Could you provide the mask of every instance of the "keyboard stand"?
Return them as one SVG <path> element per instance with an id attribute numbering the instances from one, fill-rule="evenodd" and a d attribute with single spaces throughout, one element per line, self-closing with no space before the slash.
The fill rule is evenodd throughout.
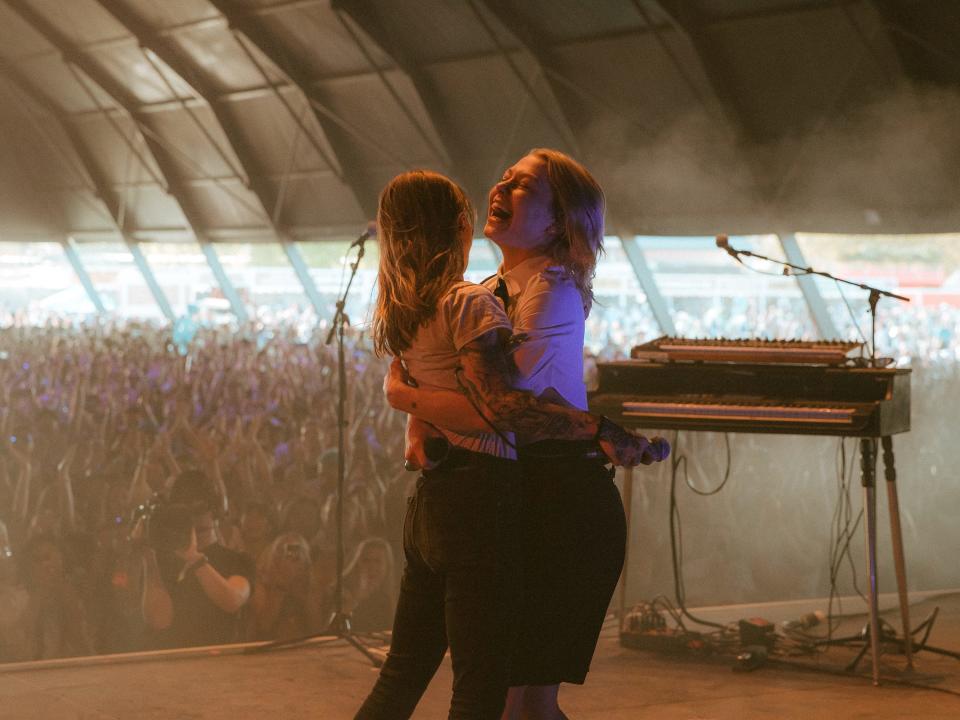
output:
<path id="1" fill-rule="evenodd" d="M 905 560 L 900 519 L 898 495 L 896 484 L 896 473 L 892 441 L 892 437 L 888 435 L 881 438 L 890 521 L 891 531 L 891 539 L 904 640 L 904 652 L 908 670 L 913 670 L 912 643 L 912 636 L 910 627 Z"/>
<path id="2" fill-rule="evenodd" d="M 873 685 L 880 685 L 880 650 L 883 639 L 880 632 L 876 550 L 877 541 L 876 520 L 876 482 L 877 442 L 875 438 L 860 438 L 861 462 L 861 482 L 864 489 L 864 509 L 867 563 L 869 574 L 868 604 L 869 608 L 869 629 L 866 633 L 864 652 L 869 648 L 871 652 Z M 903 648 L 908 671 L 914 670 L 905 563 L 896 479 L 896 474 L 891 436 L 887 435 L 881 438 L 891 529 L 891 537 L 900 611 L 903 630 Z M 628 576 L 634 472 L 632 468 L 623 468 L 622 497 L 626 519 L 627 537 L 623 570 L 620 579 L 619 606 L 619 630 L 624 631 Z"/>
<path id="3" fill-rule="evenodd" d="M 874 438 L 860 438 L 861 462 L 861 482 L 864 489 L 864 508 L 867 562 L 869 586 L 868 592 L 869 624 L 868 642 L 871 649 L 873 685 L 879 685 L 880 638 L 878 608 L 878 592 L 876 550 L 876 492 L 875 469 L 876 462 L 875 443 Z M 904 632 L 909 634 L 909 627 Z"/>
<path id="4" fill-rule="evenodd" d="M 869 630 L 865 633 L 863 650 L 848 669 L 852 671 L 868 648 L 871 652 L 872 664 L 872 679 L 875 686 L 880 684 L 880 651 L 884 639 L 881 633 L 879 616 L 876 549 L 877 540 L 876 519 L 876 484 L 877 442 L 875 438 L 860 438 L 861 464 L 861 480 L 864 490 L 864 508 L 867 562 L 869 573 Z M 895 483 L 896 475 L 891 436 L 883 436 L 881 440 L 887 488 L 895 571 L 903 632 L 903 648 L 908 672 L 913 670 L 912 634 L 910 626 L 905 564 L 900 521 L 898 497 Z"/>

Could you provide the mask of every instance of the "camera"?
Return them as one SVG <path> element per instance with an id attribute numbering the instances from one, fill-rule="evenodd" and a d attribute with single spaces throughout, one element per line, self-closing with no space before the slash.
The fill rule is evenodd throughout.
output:
<path id="1" fill-rule="evenodd" d="M 146 504 L 138 506 L 133 513 L 132 524 L 134 530 L 131 534 L 131 539 L 139 539 L 158 553 L 170 553 L 187 548 L 190 544 L 194 518 L 203 509 L 190 504 L 169 502 L 161 498 L 154 497 Z"/>

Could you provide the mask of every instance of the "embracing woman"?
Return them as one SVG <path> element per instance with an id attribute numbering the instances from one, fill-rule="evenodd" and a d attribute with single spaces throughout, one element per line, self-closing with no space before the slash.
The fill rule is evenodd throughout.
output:
<path id="1" fill-rule="evenodd" d="M 598 416 L 512 388 L 515 376 L 508 352 L 512 328 L 501 304 L 487 288 L 462 281 L 473 234 L 474 211 L 462 190 L 449 179 L 431 172 L 415 171 L 397 176 L 381 193 L 378 214 L 380 252 L 379 291 L 372 329 L 376 351 L 402 359 L 408 382 L 470 397 L 466 402 L 489 411 L 492 426 L 458 432 L 454 423 L 437 422 L 445 449 L 435 466 L 422 472 L 404 520 L 405 563 L 388 657 L 375 685 L 356 718 L 409 718 L 449 645 L 454 676 L 450 718 L 495 720 L 503 711 L 519 627 L 522 594 L 521 511 L 524 482 L 514 448 L 513 432 L 532 442 L 560 439 L 603 445 L 618 462 L 631 465 L 653 461 L 660 448 Z"/>
<path id="2" fill-rule="evenodd" d="M 557 720 L 565 718 L 556 701 L 560 682 L 583 683 L 624 559 L 625 525 L 622 505 L 605 457 L 596 455 L 596 444 L 571 434 L 561 439 L 545 439 L 520 429 L 516 441 L 523 479 L 521 538 L 524 588 L 516 600 L 520 611 L 518 639 L 509 663 L 511 688 L 504 719 Z M 557 150 L 534 149 L 508 169 L 490 191 L 484 234 L 501 249 L 504 261 L 497 274 L 483 283 L 501 300 L 513 328 L 512 356 L 517 372 L 512 385 L 538 398 L 585 411 L 587 405 L 583 376 L 584 325 L 593 301 L 592 281 L 603 238 L 604 193 L 584 166 Z M 390 404 L 436 426 L 468 432 L 489 431 L 497 410 L 463 394 L 430 388 L 417 377 L 419 389 L 404 381 L 403 370 L 395 362 L 385 386 Z M 424 452 L 425 441 L 437 431 L 422 422 L 412 422 L 408 432 L 407 458 L 422 467 L 431 464 Z M 641 462 L 662 461 L 670 452 L 666 441 L 656 438 Z M 618 461 L 617 451 L 599 440 L 610 460 Z"/>

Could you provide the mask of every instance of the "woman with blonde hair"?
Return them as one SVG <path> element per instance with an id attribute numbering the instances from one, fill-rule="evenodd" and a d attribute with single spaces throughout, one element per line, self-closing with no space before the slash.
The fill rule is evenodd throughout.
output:
<path id="1" fill-rule="evenodd" d="M 343 571 L 344 610 L 350 615 L 352 629 L 357 633 L 381 631 L 389 628 L 395 605 L 395 564 L 393 550 L 388 542 L 380 537 L 369 537 L 358 544 Z"/>
<path id="2" fill-rule="evenodd" d="M 454 678 L 449 718 L 495 720 L 503 710 L 509 676 L 508 662 L 517 634 L 517 600 L 521 592 L 519 541 L 521 478 L 508 430 L 534 439 L 563 438 L 604 442 L 623 463 L 635 464 L 649 457 L 649 442 L 585 411 L 537 399 L 511 387 L 512 374 L 503 348 L 512 328 L 497 299 L 485 288 L 462 281 L 472 239 L 474 211 L 461 188 L 447 178 L 427 171 L 412 171 L 395 177 L 381 193 L 378 211 L 380 255 L 379 290 L 373 324 L 374 349 L 402 359 L 408 381 L 452 391 L 462 386 L 475 402 L 491 409 L 499 428 L 461 433 L 439 424 L 443 449 L 437 465 L 423 471 L 403 522 L 405 564 L 395 616 L 390 651 L 376 684 L 356 716 L 362 720 L 409 718 L 449 646 Z"/>
<path id="3" fill-rule="evenodd" d="M 256 577 L 251 602 L 251 638 L 255 640 L 288 640 L 308 635 L 311 625 L 310 573 L 311 557 L 309 543 L 300 534 L 287 532 L 276 537 L 262 552 L 257 562 Z"/>
<path id="4" fill-rule="evenodd" d="M 596 457 L 595 444 L 572 435 L 558 441 L 517 433 L 518 456 L 523 469 L 522 540 L 524 591 L 517 599 L 520 615 L 519 639 L 509 661 L 511 688 L 504 717 L 555 720 L 565 718 L 556 701 L 560 682 L 583 684 L 623 562 L 626 535 L 623 508 L 605 457 Z M 490 191 L 484 234 L 502 250 L 503 262 L 497 274 L 483 283 L 500 298 L 514 329 L 513 359 L 518 370 L 513 386 L 570 408 L 587 409 L 583 372 L 584 325 L 593 302 L 592 281 L 598 256 L 602 252 L 604 199 L 601 187 L 582 165 L 559 151 L 537 147 L 508 169 Z M 422 387 L 416 389 L 403 381 L 403 370 L 395 362 L 384 386 L 391 404 L 435 425 L 467 432 L 491 430 L 491 409 L 460 394 Z M 407 459 L 417 465 L 430 466 L 424 449 L 434 430 L 424 422 L 413 421 L 408 432 Z M 665 459 L 670 450 L 666 442 L 656 437 L 643 463 Z M 601 442 L 609 458 L 616 460 L 616 450 Z"/>

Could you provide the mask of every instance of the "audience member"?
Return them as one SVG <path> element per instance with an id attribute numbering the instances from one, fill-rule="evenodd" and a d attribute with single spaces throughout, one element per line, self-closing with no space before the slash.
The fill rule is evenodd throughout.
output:
<path id="1" fill-rule="evenodd" d="M 305 636 L 311 631 L 313 611 L 310 595 L 311 586 L 310 579 L 311 558 L 309 545 L 303 537 L 295 533 L 286 532 L 276 537 L 262 555 L 257 565 L 257 576 L 252 600 L 251 627 L 251 640 L 287 640 Z"/>
<path id="2" fill-rule="evenodd" d="M 192 645 L 214 645 L 241 640 L 241 611 L 250 598 L 254 574 L 252 563 L 248 556 L 226 548 L 218 540 L 218 515 L 223 503 L 198 471 L 186 471 L 177 478 L 168 497 L 154 508 L 146 524 L 145 569 L 143 611 L 147 625 L 155 634 L 156 645 L 162 647 L 180 647 Z"/>

